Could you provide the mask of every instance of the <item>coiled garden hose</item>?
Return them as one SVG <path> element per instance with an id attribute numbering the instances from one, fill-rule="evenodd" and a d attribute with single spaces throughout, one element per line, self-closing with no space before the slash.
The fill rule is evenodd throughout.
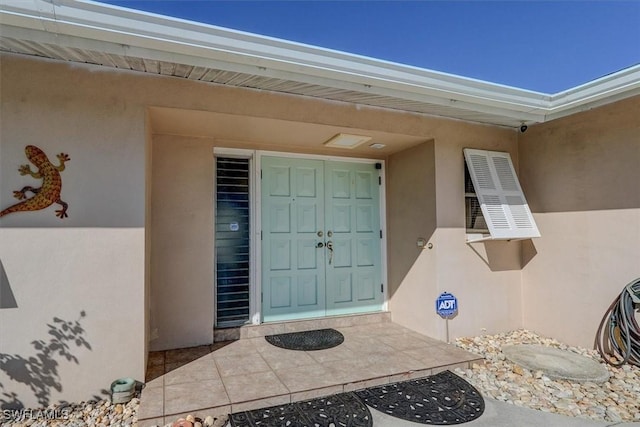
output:
<path id="1" fill-rule="evenodd" d="M 634 311 L 635 307 L 640 310 L 640 278 L 626 285 L 618 298 L 612 302 L 600 323 L 596 337 L 596 346 L 603 359 L 613 366 L 620 366 L 627 363 L 640 367 L 640 329 Z"/>

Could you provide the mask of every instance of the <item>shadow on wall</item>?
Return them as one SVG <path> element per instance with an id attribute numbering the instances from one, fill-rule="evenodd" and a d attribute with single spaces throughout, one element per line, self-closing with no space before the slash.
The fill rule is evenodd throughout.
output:
<path id="1" fill-rule="evenodd" d="M 435 169 L 435 142 L 431 140 L 390 156 L 387 163 L 387 227 L 389 298 L 393 297 L 412 269 L 424 250 L 417 246 L 417 239 L 424 239 L 426 243 L 430 241 L 437 227 Z"/>
<path id="2" fill-rule="evenodd" d="M 1 260 L 0 261 L 0 309 L 11 308 L 16 308 L 18 307 L 13 293 L 11 289 L 9 281 L 5 270 Z"/>
<path id="3" fill-rule="evenodd" d="M 476 243 L 468 242 L 467 245 L 487 266 L 492 272 L 505 271 L 521 270 L 538 254 L 532 239 L 518 241 L 485 241 Z"/>
<path id="4" fill-rule="evenodd" d="M 77 357 L 71 352 L 74 347 L 86 348 L 91 351 L 91 347 L 85 338 L 85 331 L 80 322 L 87 315 L 81 310 L 79 319 L 74 321 L 66 321 L 54 316 L 52 324 L 47 324 L 49 340 L 36 340 L 31 343 L 36 351 L 35 355 L 27 358 L 20 355 L 0 353 L 0 370 L 6 374 L 11 381 L 24 384 L 29 387 L 34 394 L 40 406 L 45 407 L 50 404 L 52 389 L 59 392 L 63 389 L 58 371 L 59 361 L 64 360 L 79 364 Z M 24 408 L 24 404 L 20 401 L 17 394 L 6 385 L 0 383 L 0 409 L 5 410 L 20 409 Z"/>

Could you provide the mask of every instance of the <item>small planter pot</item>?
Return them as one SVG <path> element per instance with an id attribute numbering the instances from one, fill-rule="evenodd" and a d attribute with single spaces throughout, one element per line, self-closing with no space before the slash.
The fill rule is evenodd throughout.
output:
<path id="1" fill-rule="evenodd" d="M 111 399 L 113 404 L 124 404 L 129 402 L 133 398 L 135 391 L 135 380 L 131 378 L 121 378 L 114 381 L 111 385 Z"/>

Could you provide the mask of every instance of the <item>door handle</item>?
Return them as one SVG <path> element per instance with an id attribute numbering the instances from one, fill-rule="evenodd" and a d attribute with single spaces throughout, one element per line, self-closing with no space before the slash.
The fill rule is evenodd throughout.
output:
<path id="1" fill-rule="evenodd" d="M 329 251 L 329 265 L 333 264 L 332 263 L 333 253 L 334 252 L 333 248 L 333 244 L 331 241 L 327 241 L 326 246 Z"/>
<path id="2" fill-rule="evenodd" d="M 316 247 L 319 248 L 323 248 L 324 246 L 323 242 L 318 242 Z"/>

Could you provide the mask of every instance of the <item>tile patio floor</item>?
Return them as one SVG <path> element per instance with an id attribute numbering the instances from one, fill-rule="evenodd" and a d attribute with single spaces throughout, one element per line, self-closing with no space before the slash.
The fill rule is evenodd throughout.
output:
<path id="1" fill-rule="evenodd" d="M 281 349 L 270 344 L 262 337 L 251 338 L 186 349 L 150 353 L 146 387 L 143 391 L 138 416 L 140 427 L 157 424 L 162 425 L 190 413 L 197 417 L 213 416 L 304 400 L 433 374 L 443 370 L 469 366 L 474 361 L 480 360 L 477 356 L 451 345 L 419 334 L 390 322 L 336 328 L 346 337 L 344 343 L 331 349 L 305 352 Z"/>

